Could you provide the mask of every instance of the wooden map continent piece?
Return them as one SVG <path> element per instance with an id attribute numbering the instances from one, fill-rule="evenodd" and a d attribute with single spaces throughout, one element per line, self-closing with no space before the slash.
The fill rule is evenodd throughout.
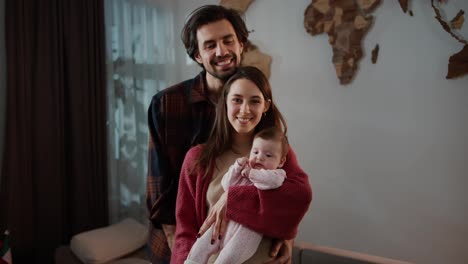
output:
<path id="1" fill-rule="evenodd" d="M 410 0 L 398 0 L 401 8 L 405 14 L 406 13 L 407 13 L 409 5 L 410 5 Z M 413 16 L 413 14 L 412 10 L 408 10 L 410 11 L 408 12 L 410 16 Z"/>
<path id="2" fill-rule="evenodd" d="M 459 52 L 453 55 L 449 59 L 448 71 L 446 79 L 451 79 L 462 76 L 468 73 L 468 42 L 462 37 L 457 34 L 453 31 L 448 23 L 443 19 L 440 11 L 438 7 L 434 4 L 434 0 L 431 0 L 431 5 L 436 15 L 436 19 L 441 25 L 445 31 L 458 41 L 464 45 L 463 49 Z"/>
<path id="3" fill-rule="evenodd" d="M 451 28 L 454 29 L 461 29 L 462 25 L 463 27 L 464 19 L 464 12 L 463 10 L 459 10 L 459 11 L 456 15 L 450 22 Z"/>
<path id="4" fill-rule="evenodd" d="M 453 55 L 449 58 L 448 73 L 446 77 L 446 79 L 451 79 L 455 78 L 468 74 L 468 45 L 465 45 L 461 51 Z"/>
<path id="5" fill-rule="evenodd" d="M 371 54 L 371 60 L 374 65 L 377 61 L 379 52 L 379 44 L 376 44 L 376 45 L 372 51 Z"/>
<path id="6" fill-rule="evenodd" d="M 452 30 L 449 24 L 443 19 L 440 11 L 438 7 L 435 6 L 434 1 L 435 0 L 431 0 L 431 5 L 436 15 L 436 20 L 440 23 L 444 30 L 448 33 L 454 38 L 461 43 L 467 45 L 468 43 L 467 41 L 453 31 Z"/>
<path id="7" fill-rule="evenodd" d="M 350 0 L 312 0 L 312 2 L 306 9 L 304 15 L 304 26 L 307 32 L 313 36 L 322 33 L 327 33 L 329 37 L 329 42 L 333 49 L 333 56 L 332 61 L 335 67 L 336 74 L 339 79 L 341 84 L 349 84 L 352 80 L 357 70 L 358 62 L 362 57 L 362 40 L 372 24 L 374 18 L 367 14 L 380 4 L 381 0 L 364 0 L 360 1 Z"/>
<path id="8" fill-rule="evenodd" d="M 272 60 L 271 56 L 261 52 L 256 45 L 253 44 L 249 41 L 244 47 L 244 51 L 242 57 L 241 65 L 244 66 L 252 66 L 256 67 L 263 72 L 268 79 L 270 78 L 270 68 Z"/>
<path id="9" fill-rule="evenodd" d="M 227 8 L 235 9 L 236 10 L 242 14 L 244 14 L 253 0 L 220 0 L 220 1 L 219 5 L 223 6 Z"/>
<path id="10" fill-rule="evenodd" d="M 398 0 L 401 7 L 404 13 L 406 13 L 408 9 L 408 0 Z"/>
<path id="11" fill-rule="evenodd" d="M 242 57 L 241 66 L 252 66 L 256 67 L 262 71 L 269 80 L 270 74 L 270 67 L 272 62 L 272 58 L 267 54 L 261 52 L 257 46 L 248 41 L 244 46 Z M 253 0 L 221 0 L 219 4 L 225 7 L 234 9 L 243 14 L 247 9 Z"/>

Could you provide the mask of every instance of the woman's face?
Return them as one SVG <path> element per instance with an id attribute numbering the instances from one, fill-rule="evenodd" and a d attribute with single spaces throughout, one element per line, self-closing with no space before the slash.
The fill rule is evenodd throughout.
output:
<path id="1" fill-rule="evenodd" d="M 236 132 L 243 135 L 253 134 L 255 128 L 262 118 L 262 114 L 268 110 L 269 102 L 265 101 L 264 97 L 259 88 L 252 82 L 246 79 L 238 79 L 232 83 L 230 90 L 227 96 L 227 102 L 226 100 L 228 120 Z"/>

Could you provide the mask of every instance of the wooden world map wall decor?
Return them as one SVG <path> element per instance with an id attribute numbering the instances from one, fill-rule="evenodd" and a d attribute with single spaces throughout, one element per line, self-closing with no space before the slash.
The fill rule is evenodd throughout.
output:
<path id="1" fill-rule="evenodd" d="M 312 0 L 304 12 L 304 26 L 307 32 L 313 36 L 324 33 L 328 34 L 333 53 L 332 63 L 334 64 L 336 74 L 342 85 L 349 84 L 353 79 L 358 68 L 358 63 L 362 56 L 362 40 L 372 25 L 374 18 L 370 15 L 382 1 L 380 0 Z M 456 32 L 464 25 L 464 10 L 460 10 L 448 23 L 443 19 L 438 6 L 445 4 L 449 0 L 431 0 L 431 5 L 435 13 L 435 18 L 441 25 L 443 29 L 464 46 L 458 53 L 452 55 L 449 59 L 447 79 L 456 78 L 468 74 L 468 42 Z M 249 65 L 258 67 L 269 79 L 272 60 L 271 56 L 260 51 L 256 45 L 249 42 L 244 46 L 242 65 Z M 220 5 L 238 10 L 243 15 L 253 0 L 220 0 Z M 413 16 L 410 0 L 397 0 L 404 13 L 408 13 Z M 377 60 L 379 49 L 378 43 L 371 53 L 371 60 L 374 65 Z"/>
<path id="2" fill-rule="evenodd" d="M 374 18 L 369 14 L 380 4 L 381 0 L 312 0 L 312 2 L 306 9 L 304 15 L 304 26 L 307 32 L 313 36 L 323 33 L 327 33 L 329 37 L 329 42 L 333 50 L 333 56 L 332 61 L 334 65 L 337 77 L 343 85 L 348 84 L 352 81 L 358 68 L 358 63 L 362 56 L 362 42 L 363 38 L 370 28 Z M 378 48 L 375 47 L 373 63 L 376 59 Z"/>
<path id="3" fill-rule="evenodd" d="M 362 56 L 362 42 L 364 35 L 368 32 L 373 21 L 373 17 L 369 14 L 380 4 L 381 0 L 312 0 L 304 12 L 304 26 L 307 32 L 313 36 L 323 33 L 327 33 L 329 37 L 329 42 L 333 50 L 333 56 L 332 61 L 341 84 L 349 84 L 353 79 L 358 68 L 358 63 Z M 435 18 L 451 36 L 464 45 L 461 51 L 453 55 L 449 59 L 448 72 L 446 78 L 450 79 L 462 76 L 468 73 L 468 42 L 462 37 L 458 35 L 455 31 L 460 29 L 463 25 L 464 21 L 464 10 L 459 10 L 457 14 L 451 19 L 449 23 L 444 20 L 439 9 L 434 2 L 440 5 L 445 4 L 449 0 L 431 0 L 431 5 L 436 15 Z M 400 6 L 405 14 L 409 9 L 410 16 L 413 16 L 413 12 L 410 8 L 411 4 L 411 0 L 397 0 Z M 372 51 L 372 63 L 376 64 L 379 48 L 378 43 Z"/>

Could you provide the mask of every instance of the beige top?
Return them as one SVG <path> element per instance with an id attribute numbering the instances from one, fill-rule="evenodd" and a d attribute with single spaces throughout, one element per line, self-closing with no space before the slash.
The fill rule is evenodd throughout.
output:
<path id="1" fill-rule="evenodd" d="M 248 156 L 248 152 L 243 155 L 238 153 L 237 154 L 232 151 L 228 151 L 223 154 L 216 160 L 216 164 L 211 181 L 208 188 L 207 193 L 207 199 L 208 211 L 217 202 L 224 191 L 221 185 L 221 180 L 223 176 L 228 170 L 231 165 L 236 161 L 236 159 L 244 156 Z M 262 263 L 270 259 L 269 254 L 271 247 L 272 240 L 264 236 L 257 250 L 253 256 L 248 260 L 243 263 Z M 208 263 L 212 264 L 216 260 L 217 254 L 209 259 Z"/>

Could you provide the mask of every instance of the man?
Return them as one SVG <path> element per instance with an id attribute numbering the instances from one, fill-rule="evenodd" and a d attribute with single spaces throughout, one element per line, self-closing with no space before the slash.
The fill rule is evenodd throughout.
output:
<path id="1" fill-rule="evenodd" d="M 147 206 L 150 213 L 149 254 L 152 263 L 169 263 L 175 231 L 175 205 L 181 166 L 186 153 L 190 147 L 205 142 L 211 130 L 215 114 L 215 104 L 225 81 L 235 72 L 241 61 L 241 57 L 244 47 L 247 42 L 249 33 L 243 20 L 236 11 L 217 5 L 210 5 L 200 7 L 191 13 L 182 30 L 182 40 L 189 56 L 204 69 L 198 76 L 170 87 L 160 92 L 153 97 L 148 112 L 148 118 L 150 134 L 148 175 L 147 182 Z M 285 263 L 290 259 L 292 247 L 292 241 L 285 242 L 274 243 L 271 254 L 275 256 L 280 251 L 275 263 Z"/>

